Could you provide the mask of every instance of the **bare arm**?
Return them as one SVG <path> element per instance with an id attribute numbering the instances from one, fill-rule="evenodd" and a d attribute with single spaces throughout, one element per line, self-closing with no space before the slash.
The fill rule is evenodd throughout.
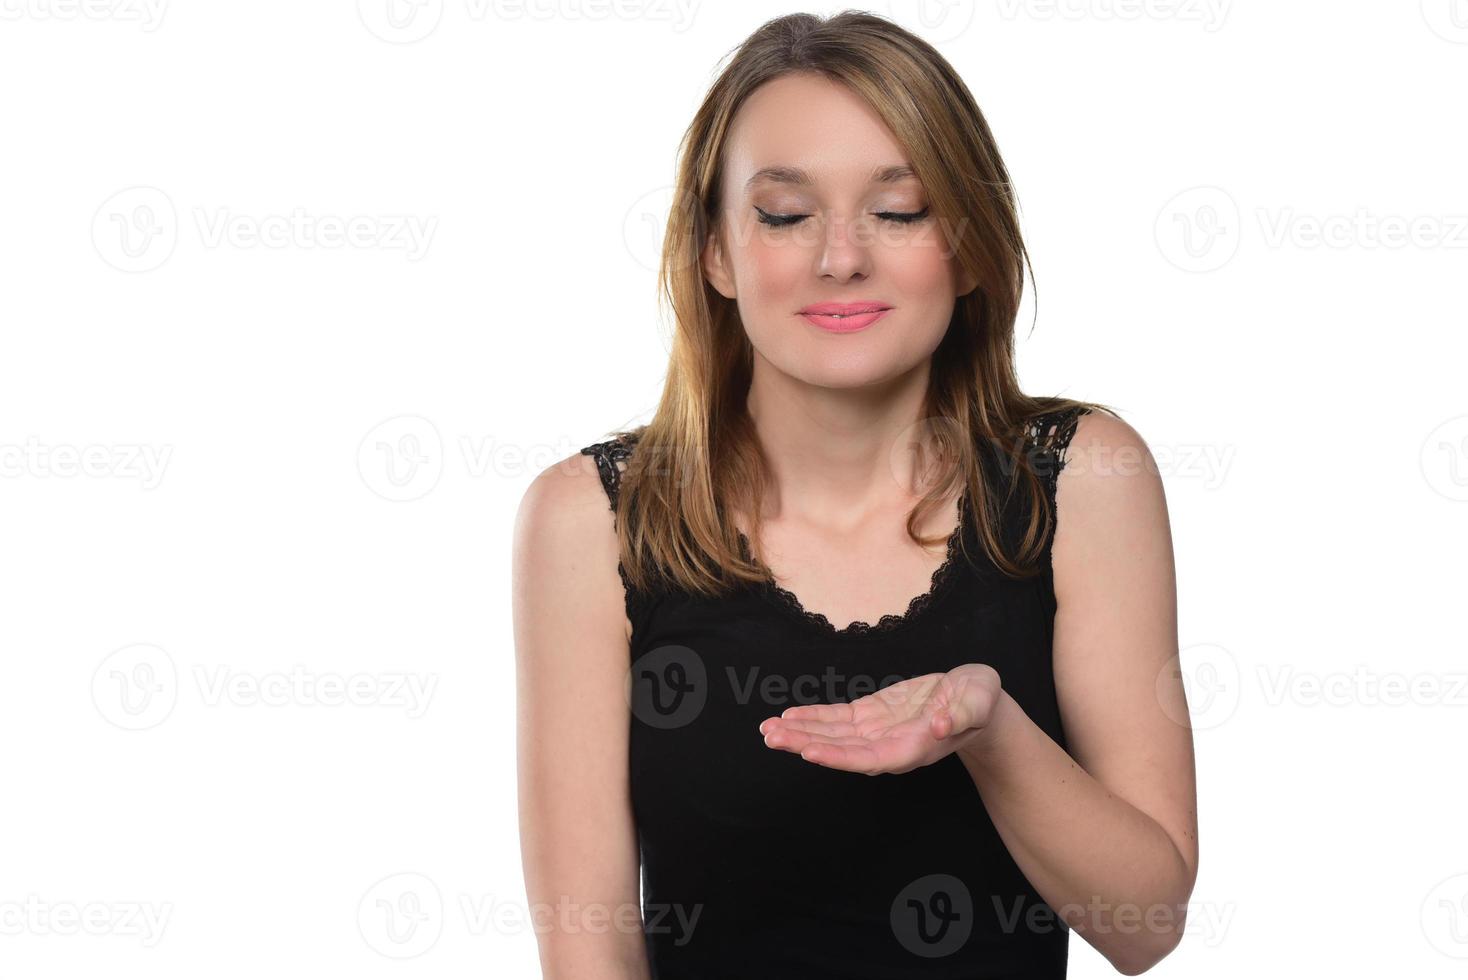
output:
<path id="1" fill-rule="evenodd" d="M 640 910 L 640 863 L 628 787 L 628 633 L 611 512 L 591 458 L 579 454 L 542 472 L 527 490 L 516 518 L 513 560 L 513 610 L 517 674 L 517 743 L 519 818 L 523 869 L 545 980 L 645 980 L 649 977 Z"/>
<path id="2" fill-rule="evenodd" d="M 1197 872 L 1198 850 L 1193 748 L 1184 691 L 1177 667 L 1176 587 L 1170 532 L 1161 480 L 1144 442 L 1126 422 L 1098 412 L 1081 417 L 1057 486 L 1059 519 L 1052 553 L 1057 601 L 1053 658 L 1057 694 L 1070 755 L 1042 731 L 1007 694 L 1002 694 L 984 734 L 958 753 L 981 791 L 989 815 L 1023 873 L 1048 904 L 1125 975 L 1143 973 L 1177 946 Z"/>

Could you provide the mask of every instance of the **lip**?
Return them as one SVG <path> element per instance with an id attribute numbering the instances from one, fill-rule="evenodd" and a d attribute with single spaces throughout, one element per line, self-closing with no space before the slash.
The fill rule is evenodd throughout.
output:
<path id="1" fill-rule="evenodd" d="M 877 321 L 892 309 L 889 304 L 879 301 L 860 301 L 846 303 L 832 302 L 813 304 L 801 309 L 798 314 L 814 325 L 829 332 L 844 333 L 862 329 Z"/>
<path id="2" fill-rule="evenodd" d="M 891 309 L 890 304 L 880 301 L 858 301 L 854 302 L 828 302 L 812 304 L 797 311 L 801 314 L 819 314 L 823 315 L 838 314 L 852 314 L 870 312 Z"/>

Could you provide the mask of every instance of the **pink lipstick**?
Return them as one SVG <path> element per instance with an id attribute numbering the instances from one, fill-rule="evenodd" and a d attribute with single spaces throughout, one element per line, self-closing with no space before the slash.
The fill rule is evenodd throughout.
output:
<path id="1" fill-rule="evenodd" d="M 862 329 L 877 321 L 891 309 L 890 305 L 879 301 L 835 302 L 812 304 L 800 310 L 798 314 L 811 323 L 829 332 L 844 333 Z"/>

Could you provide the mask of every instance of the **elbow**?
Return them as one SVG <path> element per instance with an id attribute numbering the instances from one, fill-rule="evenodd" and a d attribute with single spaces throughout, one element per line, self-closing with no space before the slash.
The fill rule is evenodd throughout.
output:
<path id="1" fill-rule="evenodd" d="M 1147 913 L 1139 916 L 1140 921 L 1133 921 L 1129 916 L 1112 919 L 1111 948 L 1098 948 L 1117 971 L 1125 976 L 1137 976 L 1153 968 L 1179 946 L 1186 924 L 1189 901 L 1196 882 L 1197 872 L 1196 858 L 1191 863 L 1178 851 L 1179 880 L 1169 902 L 1150 906 Z"/>
<path id="2" fill-rule="evenodd" d="M 1138 976 L 1148 971 L 1168 955 L 1178 944 L 1177 937 L 1173 937 L 1168 943 L 1157 943 L 1144 947 L 1138 944 L 1123 950 L 1118 951 L 1108 958 L 1114 968 L 1124 976 Z"/>
<path id="3" fill-rule="evenodd" d="M 1126 976 L 1138 976 L 1150 970 L 1169 955 L 1179 945 L 1184 925 L 1184 918 L 1180 916 L 1166 928 L 1158 929 L 1144 928 L 1129 935 L 1117 937 L 1124 940 L 1113 945 L 1110 949 L 1102 950 L 1103 954 L 1116 971 Z"/>

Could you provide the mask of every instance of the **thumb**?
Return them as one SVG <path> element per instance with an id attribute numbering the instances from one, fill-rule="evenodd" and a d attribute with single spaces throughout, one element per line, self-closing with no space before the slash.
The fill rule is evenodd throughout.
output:
<path id="1" fill-rule="evenodd" d="M 950 682 L 946 687 L 944 703 L 934 715 L 934 734 L 941 738 L 955 736 L 977 726 L 983 720 L 981 708 L 988 696 L 983 683 L 972 674 L 966 672 L 949 678 Z"/>
<path id="2" fill-rule="evenodd" d="M 971 710 L 963 698 L 950 698 L 934 712 L 931 726 L 933 735 L 938 738 L 947 738 L 962 733 L 972 726 L 974 721 Z"/>

